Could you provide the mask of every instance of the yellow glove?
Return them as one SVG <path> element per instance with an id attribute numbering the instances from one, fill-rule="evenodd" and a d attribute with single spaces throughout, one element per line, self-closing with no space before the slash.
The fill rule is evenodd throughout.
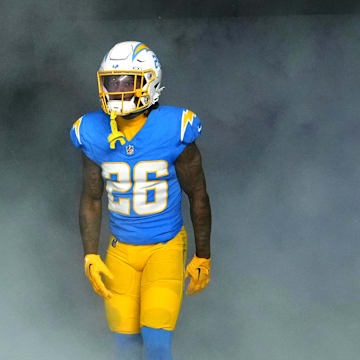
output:
<path id="1" fill-rule="evenodd" d="M 103 282 L 100 274 L 102 273 L 111 279 L 115 278 L 114 277 L 108 268 L 105 264 L 101 259 L 99 255 L 95 254 L 87 254 L 84 259 L 84 265 L 85 273 L 93 287 L 94 291 L 99 295 L 106 299 L 110 299 L 113 295 L 105 286 Z"/>
<path id="2" fill-rule="evenodd" d="M 200 258 L 195 255 L 194 256 L 190 263 L 186 266 L 185 279 L 190 275 L 191 279 L 186 291 L 186 295 L 191 295 L 196 294 L 200 292 L 207 286 L 210 281 L 210 271 L 211 259 Z"/>

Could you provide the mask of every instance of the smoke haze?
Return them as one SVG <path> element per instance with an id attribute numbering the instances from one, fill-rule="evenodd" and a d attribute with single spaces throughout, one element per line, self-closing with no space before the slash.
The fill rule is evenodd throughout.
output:
<path id="1" fill-rule="evenodd" d="M 77 216 L 81 184 L 81 154 L 72 147 L 68 134 L 73 122 L 83 114 L 99 108 L 96 79 L 96 71 L 104 54 L 118 41 L 141 40 L 156 52 L 162 65 L 164 90 L 160 104 L 187 107 L 198 114 L 204 125 L 203 136 L 199 139 L 213 212 L 212 252 L 213 256 L 212 282 L 201 295 L 185 298 L 174 338 L 175 359 L 324 360 L 355 360 L 359 354 L 360 308 L 360 242 L 359 143 L 360 25 L 359 16 L 281 16 L 224 18 L 110 19 L 94 1 L 82 6 L 67 2 L 6 2 L 2 6 L 0 29 L 1 106 L 0 111 L 1 200 L 0 213 L 2 243 L 0 317 L 0 348 L 3 359 L 113 359 L 113 339 L 107 328 L 101 299 L 92 291 L 83 273 L 82 252 Z M 109 233 L 106 213 L 104 213 L 101 250 L 104 255 Z M 191 229 L 187 201 L 184 197 L 184 211 L 187 228 Z M 189 258 L 194 250 L 192 231 L 190 238 Z"/>

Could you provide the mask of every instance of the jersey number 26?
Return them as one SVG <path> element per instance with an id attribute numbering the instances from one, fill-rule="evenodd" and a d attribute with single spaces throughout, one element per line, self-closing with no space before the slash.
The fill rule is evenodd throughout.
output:
<path id="1" fill-rule="evenodd" d="M 168 176 L 168 163 L 164 160 L 159 160 L 155 161 L 142 161 L 137 163 L 133 169 L 133 183 L 131 179 L 131 168 L 126 162 L 111 162 L 102 164 L 102 173 L 103 177 L 106 181 L 106 189 L 108 194 L 109 210 L 125 215 L 130 215 L 131 201 L 134 212 L 139 215 L 146 215 L 158 213 L 164 210 L 167 206 L 168 190 L 168 184 L 166 180 L 159 180 L 158 177 Z M 133 185 L 132 198 L 121 197 L 121 193 L 128 193 L 131 189 Z M 148 192 L 153 192 L 154 201 L 148 201 Z M 155 173 L 155 180 L 148 180 L 148 173 Z"/>

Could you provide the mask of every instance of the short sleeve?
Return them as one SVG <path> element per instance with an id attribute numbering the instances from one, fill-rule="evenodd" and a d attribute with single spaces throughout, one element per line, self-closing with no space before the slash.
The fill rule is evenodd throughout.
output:
<path id="1" fill-rule="evenodd" d="M 70 131 L 70 138 L 73 144 L 76 148 L 80 148 L 82 144 L 80 132 L 80 129 L 83 117 L 80 117 L 73 125 Z"/>
<path id="2" fill-rule="evenodd" d="M 181 124 L 181 132 L 180 137 L 181 143 L 188 144 L 192 143 L 193 142 L 201 135 L 202 131 L 202 124 L 198 116 L 193 112 L 189 110 L 185 109 L 182 111 Z"/>
<path id="3" fill-rule="evenodd" d="M 89 132 L 89 121 L 85 120 L 89 120 L 87 115 L 84 115 L 77 120 L 73 125 L 70 131 L 70 138 L 72 142 L 75 147 L 80 149 L 87 157 L 96 162 L 96 159 L 92 150 L 91 142 L 91 138 L 87 132 Z"/>

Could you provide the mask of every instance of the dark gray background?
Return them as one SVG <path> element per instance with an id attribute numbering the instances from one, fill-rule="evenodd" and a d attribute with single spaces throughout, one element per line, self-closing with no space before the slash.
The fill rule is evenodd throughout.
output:
<path id="1" fill-rule="evenodd" d="M 183 6 L 159 2 L 84 1 L 6 1 L 1 3 L 0 26 L 1 120 L 0 124 L 1 198 L 0 215 L 1 243 L 0 352 L 3 359 L 112 359 L 113 343 L 105 321 L 101 299 L 93 293 L 83 273 L 82 251 L 77 222 L 78 201 L 81 182 L 80 153 L 71 146 L 68 133 L 73 122 L 84 113 L 98 109 L 96 71 L 103 56 L 117 41 L 141 40 L 156 52 L 163 66 L 165 88 L 160 103 L 187 107 L 196 112 L 204 122 L 204 132 L 198 144 L 202 152 L 213 212 L 213 264 L 212 283 L 200 296 L 185 297 L 174 340 L 175 359 L 318 360 L 355 360 L 360 352 L 360 260 L 359 144 L 360 21 L 352 2 L 336 3 L 235 1 L 226 3 L 182 2 Z M 104 254 L 109 231 L 105 214 L 101 250 Z M 184 198 L 185 221 L 190 230 L 187 202 Z M 192 231 L 190 231 L 190 257 L 194 251 Z"/>

